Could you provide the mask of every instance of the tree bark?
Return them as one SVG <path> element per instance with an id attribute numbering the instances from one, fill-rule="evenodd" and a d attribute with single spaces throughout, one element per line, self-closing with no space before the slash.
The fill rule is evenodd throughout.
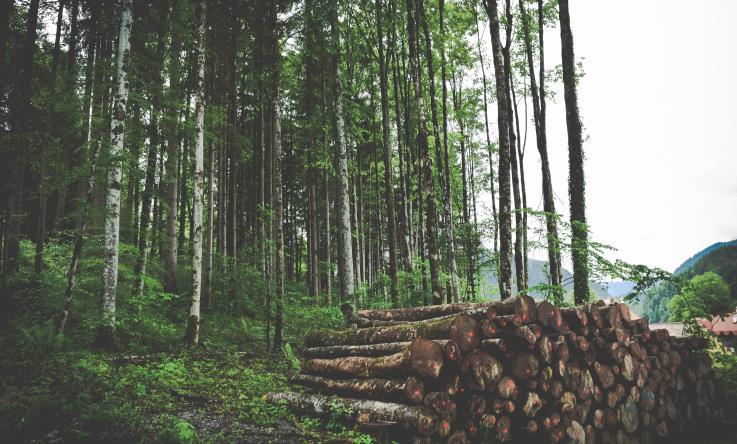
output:
<path id="1" fill-rule="evenodd" d="M 177 231 L 178 177 L 179 140 L 178 119 L 178 110 L 177 103 L 180 99 L 179 95 L 180 81 L 180 63 L 181 41 L 179 32 L 172 32 L 169 72 L 169 94 L 167 139 L 168 137 L 166 168 L 166 203 L 167 207 L 166 216 L 166 234 L 162 249 L 165 272 L 164 290 L 168 292 L 177 293 L 177 286 L 176 279 L 178 254 Z M 174 30 L 179 25 L 178 14 L 174 14 L 179 8 L 179 0 L 172 0 L 171 24 L 170 29 Z"/>
<path id="2" fill-rule="evenodd" d="M 271 94 L 273 119 L 272 124 L 273 139 L 272 146 L 273 168 L 273 237 L 275 244 L 275 260 L 274 273 L 276 296 L 276 305 L 274 325 L 274 349 L 280 352 L 282 343 L 282 322 L 284 298 L 284 249 L 283 226 L 282 187 L 282 145 L 281 122 L 281 106 L 279 96 L 280 66 L 279 32 L 277 18 L 277 1 L 273 0 L 271 13 L 272 27 L 272 89 Z"/>
<path id="3" fill-rule="evenodd" d="M 328 359 L 312 359 L 303 363 L 302 368 L 303 373 L 331 377 L 349 377 L 364 378 L 385 377 L 396 378 L 416 375 L 431 378 L 438 378 L 443 367 L 444 360 L 442 347 L 436 342 L 422 338 L 415 338 L 407 349 L 391 355 L 375 357 L 356 356 Z"/>
<path id="4" fill-rule="evenodd" d="M 440 282 L 440 271 L 437 241 L 437 210 L 435 200 L 435 188 L 432 173 L 432 160 L 429 152 L 427 126 L 427 122 L 419 62 L 419 57 L 417 37 L 418 35 L 417 26 L 419 19 L 416 15 L 414 0 L 406 0 L 411 73 L 418 115 L 418 132 L 417 139 L 418 151 L 422 166 L 422 177 L 424 196 L 426 202 L 425 211 L 425 240 L 430 269 L 430 279 L 432 291 L 432 303 L 436 305 L 444 303 L 443 292 Z"/>
<path id="5" fill-rule="evenodd" d="M 572 236 L 571 243 L 574 278 L 574 300 L 576 304 L 582 304 L 589 300 L 588 275 L 588 228 L 586 224 L 584 158 L 582 142 L 582 127 L 578 105 L 576 72 L 572 33 L 570 23 L 568 0 L 559 0 L 559 7 L 564 95 L 569 151 L 569 192 Z"/>
<path id="6" fill-rule="evenodd" d="M 512 275 L 512 243 L 511 220 L 510 183 L 510 159 L 511 147 L 509 137 L 509 129 L 510 125 L 508 87 L 507 77 L 505 73 L 500 34 L 497 0 L 484 0 L 487 14 L 489 19 L 493 52 L 493 59 L 496 83 L 499 136 L 499 212 L 500 250 L 498 272 L 500 295 L 503 300 L 512 295 L 511 279 Z"/>
<path id="7" fill-rule="evenodd" d="M 338 380 L 309 375 L 298 374 L 291 377 L 290 382 L 302 385 L 322 392 L 339 394 L 343 396 L 348 396 L 386 401 L 391 401 L 415 404 L 422 404 L 424 397 L 424 388 L 422 383 L 417 377 L 409 377 L 403 380 L 381 379 L 350 379 Z"/>
<path id="8" fill-rule="evenodd" d="M 483 99 L 484 118 L 486 139 L 486 144 L 489 161 L 489 178 L 492 197 L 493 240 L 493 249 L 494 253 L 498 253 L 498 216 L 496 204 L 496 195 L 495 178 L 493 162 L 493 152 L 490 137 L 488 110 L 487 85 L 487 80 L 485 70 L 485 66 L 481 44 L 481 36 L 478 19 L 478 13 L 474 7 L 474 11 L 477 33 L 477 48 L 482 75 Z"/>
<path id="9" fill-rule="evenodd" d="M 434 68 L 432 49 L 432 43 L 423 0 L 417 0 L 417 20 L 421 25 L 425 43 L 425 56 L 428 70 L 430 102 L 433 133 L 435 144 L 435 157 L 436 169 L 440 184 L 445 219 L 447 244 L 447 252 L 450 271 L 450 283 L 452 294 L 452 302 L 458 303 L 460 298 L 458 284 L 458 275 L 456 259 L 454 233 L 454 222 L 452 208 L 452 197 L 450 184 L 449 169 L 442 166 L 447 162 L 447 124 L 445 74 L 443 38 L 441 36 L 441 54 L 443 58 L 442 71 L 443 143 L 441 142 L 439 133 Z M 440 147 L 444 148 L 446 161 L 444 162 Z M 443 22 L 441 13 L 441 27 Z M 446 302 L 451 303 L 450 299 Z"/>
<path id="10" fill-rule="evenodd" d="M 130 57 L 130 40 L 132 21 L 132 0 L 123 0 L 121 7 L 121 18 L 118 43 L 116 70 L 116 88 L 111 125 L 110 160 L 107 189 L 104 246 L 104 258 L 102 304 L 102 327 L 98 332 L 98 341 L 104 345 L 110 345 L 115 331 L 115 321 L 116 297 L 118 273 L 118 260 L 121 182 L 122 178 L 122 154 L 125 131 L 125 122 L 128 97 L 128 73 Z"/>
<path id="11" fill-rule="evenodd" d="M 350 413 L 353 419 L 360 423 L 371 422 L 381 422 L 394 423 L 418 433 L 423 436 L 428 436 L 435 432 L 438 420 L 436 415 L 431 408 L 424 406 L 409 406 L 401 404 L 368 400 L 360 400 L 348 398 L 337 398 L 321 395 L 306 395 L 286 392 L 288 393 L 268 393 L 263 397 L 270 403 L 285 402 L 290 409 L 303 414 L 311 414 L 326 415 L 333 411 L 332 406 L 338 405 Z"/>
<path id="12" fill-rule="evenodd" d="M 542 4 L 538 1 L 538 15 L 539 37 L 538 41 L 539 51 L 540 77 L 540 89 L 538 90 L 535 73 L 529 25 L 529 16 L 523 2 L 519 2 L 524 42 L 530 82 L 530 86 L 533 102 L 533 111 L 536 133 L 537 146 L 541 161 L 543 193 L 543 204 L 545 213 L 548 255 L 548 263 L 550 278 L 550 284 L 558 289 L 556 292 L 558 297 L 562 297 L 560 251 L 558 243 L 557 216 L 554 199 L 547 146 L 544 82 L 544 42 L 543 37 L 544 23 L 542 17 Z"/>
<path id="13" fill-rule="evenodd" d="M 196 5 L 196 15 L 198 20 L 197 51 L 197 69 L 195 99 L 195 112 L 196 116 L 194 157 L 195 161 L 193 197 L 194 197 L 193 210 L 193 229 L 191 233 L 192 259 L 192 284 L 188 322 L 185 338 L 185 342 L 192 347 L 199 344 L 201 280 L 202 274 L 202 254 L 204 191 L 204 131 L 205 99 L 204 88 L 205 66 L 205 23 L 206 19 L 205 0 L 199 0 Z"/>
<path id="14" fill-rule="evenodd" d="M 394 192 L 394 173 L 391 150 L 389 146 L 390 140 L 388 86 L 388 79 L 384 49 L 382 20 L 383 16 L 382 12 L 383 6 L 382 0 L 376 0 L 375 6 L 380 78 L 380 85 L 382 120 L 382 140 L 384 171 L 384 184 L 387 209 L 387 229 L 389 256 L 389 272 L 391 283 L 391 296 L 392 304 L 395 308 L 399 308 L 397 261 L 396 210 Z"/>
<path id="15" fill-rule="evenodd" d="M 78 271 L 79 260 L 81 256 L 88 219 L 89 207 L 91 204 L 94 192 L 95 179 L 97 170 L 99 152 L 101 143 L 97 142 L 92 152 L 91 165 L 88 180 L 86 198 L 83 204 L 82 212 L 80 216 L 71 259 L 69 269 L 67 275 L 67 283 L 64 298 L 63 307 L 57 325 L 57 333 L 63 333 L 66 325 L 73 298 L 73 293 L 76 282 Z"/>
<path id="16" fill-rule="evenodd" d="M 336 2 L 332 8 L 331 15 L 331 32 L 333 48 L 332 72 L 334 108 L 333 117 L 333 127 L 336 150 L 336 158 L 338 177 L 338 194 L 337 198 L 338 210 L 337 218 L 338 238 L 338 265 L 340 284 L 340 296 L 342 304 L 350 304 L 355 312 L 356 302 L 354 296 L 354 280 L 352 238 L 351 232 L 348 166 L 348 158 L 345 135 L 343 115 L 340 61 L 340 52 L 338 6 Z"/>

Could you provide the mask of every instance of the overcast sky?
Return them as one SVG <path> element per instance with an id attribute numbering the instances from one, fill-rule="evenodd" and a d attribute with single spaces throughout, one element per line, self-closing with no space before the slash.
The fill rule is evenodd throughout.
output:
<path id="1" fill-rule="evenodd" d="M 587 0 L 569 0 L 576 56 L 583 58 L 585 76 L 579 85 L 579 101 L 586 137 L 587 216 L 595 240 L 618 247 L 614 257 L 671 271 L 687 258 L 712 243 L 737 238 L 737 143 L 735 139 L 737 94 L 734 77 L 737 70 L 737 29 L 733 22 L 737 14 L 737 2 L 728 0 L 671 1 L 625 0 L 609 3 Z M 557 103 L 548 106 L 549 151 L 558 211 L 568 214 L 567 181 L 567 140 L 562 94 Z M 529 206 L 542 210 L 539 157 L 531 134 L 525 161 Z M 560 44 L 559 29 L 546 33 L 546 66 L 560 65 Z M 545 258 L 545 251 L 533 254 L 539 258 Z"/>

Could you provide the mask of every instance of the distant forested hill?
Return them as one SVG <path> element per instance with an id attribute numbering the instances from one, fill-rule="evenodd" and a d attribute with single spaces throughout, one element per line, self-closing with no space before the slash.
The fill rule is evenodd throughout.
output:
<path id="1" fill-rule="evenodd" d="M 730 288 L 731 297 L 737 305 L 737 240 L 732 241 L 716 243 L 695 254 L 675 270 L 674 274 L 680 275 L 687 279 L 711 271 L 721 276 Z M 668 320 L 667 301 L 677 293 L 677 289 L 672 284 L 664 283 L 648 291 L 644 298 L 644 315 L 652 322 L 662 322 Z"/>
<path id="2" fill-rule="evenodd" d="M 692 268 L 700 259 L 704 257 L 710 253 L 723 247 L 733 246 L 737 246 L 737 239 L 732 241 L 726 242 L 719 242 L 712 245 L 700 251 L 682 263 L 674 272 L 674 274 L 680 274 Z"/>
<path id="3" fill-rule="evenodd" d="M 547 262 L 542 260 L 528 259 L 528 266 L 529 286 L 532 287 L 539 285 L 548 283 Z M 485 293 L 490 293 L 490 289 L 498 289 L 498 281 L 495 272 L 488 268 L 481 271 L 481 278 L 483 281 L 483 288 L 487 289 Z M 566 295 L 573 291 L 573 281 L 571 272 L 563 268 L 562 271 L 562 278 Z M 607 290 L 600 284 L 592 281 L 589 288 L 593 291 L 597 298 L 605 298 L 610 296 Z M 543 297 L 541 293 L 532 291 L 530 295 L 534 297 Z M 516 285 L 513 282 L 513 293 L 517 291 Z"/>

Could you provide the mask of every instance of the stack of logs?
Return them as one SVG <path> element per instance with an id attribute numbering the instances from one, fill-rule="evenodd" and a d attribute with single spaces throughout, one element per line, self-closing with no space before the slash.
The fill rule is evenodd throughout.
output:
<path id="1" fill-rule="evenodd" d="M 319 394 L 271 393 L 265 397 L 272 402 L 282 402 L 297 413 L 324 415 L 338 407 L 366 429 L 388 430 L 405 443 L 410 435 L 415 442 L 502 442 L 643 443 L 666 441 L 693 420 L 720 418 L 719 396 L 703 340 L 695 337 L 670 337 L 667 330 L 650 330 L 646 320 L 633 318 L 627 305 L 599 303 L 560 309 L 547 302 L 536 303 L 530 296 L 522 296 L 504 301 L 475 304 L 453 304 L 400 309 L 358 311 L 357 328 L 340 331 L 315 331 L 306 336 L 302 372 L 292 380 Z"/>

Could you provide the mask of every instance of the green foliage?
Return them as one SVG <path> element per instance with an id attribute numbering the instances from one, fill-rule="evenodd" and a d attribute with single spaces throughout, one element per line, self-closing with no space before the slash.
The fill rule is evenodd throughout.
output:
<path id="1" fill-rule="evenodd" d="M 726 313 L 733 308 L 732 303 L 729 298 L 729 288 L 722 278 L 714 272 L 708 272 L 701 275 L 696 276 L 689 281 L 682 289 L 680 293 L 676 295 L 667 302 L 667 306 L 670 316 L 670 320 L 677 321 L 681 321 L 692 318 L 710 316 L 716 314 L 722 314 Z"/>
<path id="2" fill-rule="evenodd" d="M 672 298 L 681 293 L 681 288 L 687 285 L 688 280 L 708 272 L 713 272 L 722 278 L 729 288 L 729 301 L 725 304 L 730 305 L 727 309 L 732 309 L 737 302 L 737 251 L 737 245 L 734 241 L 729 243 L 717 244 L 707 248 L 688 260 L 676 270 L 676 276 L 669 280 L 663 280 L 644 292 L 644 315 L 652 322 L 662 322 L 670 318 L 668 303 Z M 682 301 L 673 303 L 678 304 L 682 305 Z"/>
<path id="3" fill-rule="evenodd" d="M 166 429 L 157 436 L 157 440 L 160 442 L 170 444 L 193 444 L 199 442 L 198 436 L 195 427 L 183 420 L 177 420 L 171 428 Z"/>
<path id="4" fill-rule="evenodd" d="M 284 407 L 267 403 L 261 398 L 265 392 L 291 390 L 285 375 L 298 369 L 297 354 L 306 330 L 314 328 L 335 328 L 343 325 L 342 315 L 337 307 L 323 307 L 305 295 L 300 284 L 287 283 L 285 315 L 285 346 L 277 354 L 263 355 L 268 292 L 258 272 L 246 264 L 240 264 L 237 273 L 215 272 L 214 279 L 217 284 L 211 307 L 204 309 L 202 323 L 203 348 L 182 352 L 181 340 L 185 327 L 186 299 L 162 291 L 163 269 L 157 257 L 150 257 L 146 287 L 141 299 L 130 296 L 137 249 L 127 243 L 121 246 L 118 308 L 120 351 L 110 354 L 90 349 L 98 312 L 101 265 L 101 247 L 94 237 L 87 243 L 80 267 L 81 272 L 65 335 L 56 335 L 54 321 L 61 306 L 71 246 L 58 237 L 48 241 L 45 272 L 39 280 L 33 279 L 32 266 L 34 250 L 30 242 L 22 242 L 22 269 L 9 280 L 10 302 L 17 312 L 0 333 L 0 374 L 4 375 L 0 398 L 10 400 L 0 402 L 0 435 L 7 443 L 35 439 L 52 430 L 59 430 L 65 440 L 96 442 L 104 441 L 133 442 L 144 440 L 167 442 L 237 441 L 242 428 L 226 427 L 216 439 L 193 429 L 194 421 L 182 418 L 183 414 L 212 416 L 227 424 L 246 423 L 264 428 L 295 419 Z M 187 263 L 180 263 L 182 294 L 186 294 Z M 302 426 L 302 433 L 310 435 L 322 423 Z M 360 438 L 353 430 L 343 429 L 335 433 Z M 17 389 L 18 397 L 10 397 Z"/>

